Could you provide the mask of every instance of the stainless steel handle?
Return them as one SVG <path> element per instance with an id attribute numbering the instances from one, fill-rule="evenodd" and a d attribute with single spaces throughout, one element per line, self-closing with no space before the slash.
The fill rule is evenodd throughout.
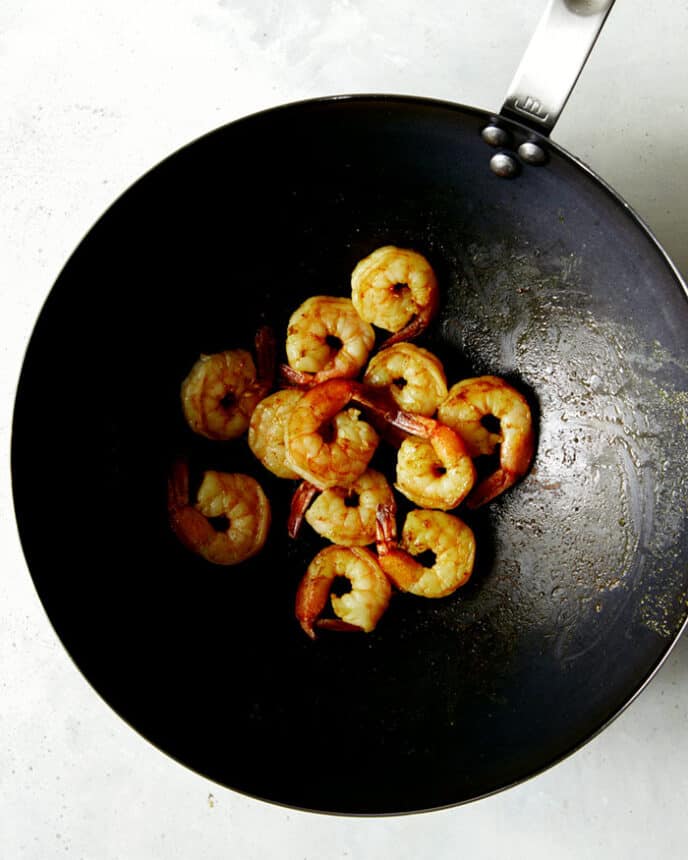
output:
<path id="1" fill-rule="evenodd" d="M 576 82 L 612 6 L 616 0 L 549 0 L 549 4 L 528 46 L 508 91 L 501 113 L 528 125 L 546 136 L 551 132 Z"/>

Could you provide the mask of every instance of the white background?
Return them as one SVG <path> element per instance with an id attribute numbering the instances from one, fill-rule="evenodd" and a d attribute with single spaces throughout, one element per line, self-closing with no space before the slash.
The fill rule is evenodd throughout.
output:
<path id="1" fill-rule="evenodd" d="M 39 309 L 65 260 L 103 209 L 144 171 L 193 137 L 244 114 L 285 101 L 340 92 L 399 92 L 439 97 L 497 110 L 546 1 L 411 0 L 71 0 L 5 0 L 0 7 L 0 403 L 0 536 L 3 562 L 0 583 L 0 857 L 5 858 L 295 858 L 417 858 L 635 858 L 684 856 L 688 825 L 688 643 L 683 639 L 653 682 L 618 720 L 577 754 L 541 776 L 490 799 L 452 810 L 393 819 L 332 818 L 277 808 L 218 787 L 167 759 L 120 721 L 89 687 L 59 644 L 35 594 L 16 536 L 9 483 L 9 444 L 13 396 L 23 352 Z M 618 0 L 553 138 L 580 156 L 616 187 L 648 222 L 685 274 L 688 270 L 687 222 L 688 122 L 684 53 L 688 38 L 688 7 L 685 0 Z M 59 487 L 36 487 L 46 498 L 46 517 L 59 501 Z M 47 416 L 38 437 L 60 416 Z"/>

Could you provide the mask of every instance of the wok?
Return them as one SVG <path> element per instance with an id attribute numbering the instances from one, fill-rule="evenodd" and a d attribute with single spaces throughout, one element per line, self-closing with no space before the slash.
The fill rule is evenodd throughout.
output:
<path id="1" fill-rule="evenodd" d="M 653 236 L 607 185 L 546 137 L 576 75 L 573 65 L 558 91 L 539 98 L 512 92 L 501 114 L 415 97 L 367 96 L 321 99 L 272 109 L 216 130 L 164 160 L 118 199 L 86 236 L 61 273 L 36 323 L 18 386 L 13 427 L 12 464 L 17 521 L 31 576 L 57 633 L 84 676 L 121 717 L 165 753 L 219 783 L 267 800 L 318 811 L 378 814 L 430 809 L 476 799 L 537 773 L 579 747 L 625 707 L 654 674 L 686 621 L 688 314 L 685 285 Z M 181 416 L 178 385 L 200 353 L 250 345 L 257 326 L 270 323 L 281 338 L 291 312 L 312 293 L 348 294 L 351 269 L 370 250 L 387 243 L 417 248 L 433 262 L 443 291 L 439 316 L 419 341 L 443 359 L 449 381 L 484 373 L 501 374 L 526 394 L 535 414 L 538 438 L 534 467 L 524 481 L 483 510 L 460 512 L 478 536 L 477 566 L 469 583 L 452 597 L 432 602 L 397 593 L 374 634 L 323 634 L 315 644 L 306 638 L 293 617 L 294 589 L 321 542 L 312 532 L 290 541 L 284 528 L 293 484 L 268 475 L 241 443 L 219 444 L 191 435 Z M 170 462 L 182 453 L 194 467 L 246 471 L 258 477 L 272 502 L 274 523 L 263 553 L 233 570 L 211 567 L 178 544 L 167 523 L 165 489 Z M 576 60 L 579 69 L 610 6 L 554 3 L 519 75 L 522 83 L 557 21 L 583 27 Z M 57 488 L 57 503 L 48 502 L 37 486 Z"/>

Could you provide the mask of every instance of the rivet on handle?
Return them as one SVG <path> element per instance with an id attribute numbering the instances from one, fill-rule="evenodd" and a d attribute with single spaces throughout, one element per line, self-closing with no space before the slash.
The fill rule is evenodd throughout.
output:
<path id="1" fill-rule="evenodd" d="M 498 176 L 505 178 L 510 178 L 516 176 L 518 172 L 518 164 L 515 158 L 508 154 L 504 153 L 496 153 L 490 160 L 490 169 Z"/>
<path id="2" fill-rule="evenodd" d="M 539 145 L 531 141 L 525 141 L 518 147 L 518 155 L 524 162 L 535 166 L 544 164 L 546 160 L 546 153 Z"/>
<path id="3" fill-rule="evenodd" d="M 507 131 L 496 125 L 488 125 L 481 132 L 482 139 L 489 145 L 495 147 L 507 147 L 510 141 L 510 137 Z"/>

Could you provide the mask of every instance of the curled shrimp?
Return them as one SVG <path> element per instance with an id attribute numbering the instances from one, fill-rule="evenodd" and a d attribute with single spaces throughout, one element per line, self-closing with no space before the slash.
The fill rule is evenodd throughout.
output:
<path id="1" fill-rule="evenodd" d="M 394 334 L 386 340 L 384 346 L 417 336 L 426 328 L 439 307 L 439 289 L 433 269 L 424 256 L 412 250 L 404 249 L 389 245 L 379 248 L 357 264 L 353 271 L 351 279 L 353 305 L 362 319 Z"/>
<path id="2" fill-rule="evenodd" d="M 377 546 L 379 562 L 382 569 L 398 588 L 418 596 L 436 598 L 447 596 L 466 583 L 470 577 L 474 566 L 476 544 L 472 529 L 457 517 L 439 510 L 413 510 L 408 513 L 403 527 L 401 541 L 397 543 L 394 505 L 383 505 L 378 509 L 377 522 Z M 429 568 L 421 564 L 413 558 L 430 550 L 434 556 L 434 563 Z"/>
<path id="3" fill-rule="evenodd" d="M 319 384 L 305 392 L 296 403 L 287 420 L 285 431 L 285 446 L 288 464 L 298 475 L 321 490 L 336 486 L 349 487 L 365 470 L 377 447 L 379 438 L 372 426 L 360 418 L 360 411 L 354 408 L 347 408 L 360 394 L 361 386 L 350 380 L 334 379 Z"/>
<path id="4" fill-rule="evenodd" d="M 234 349 L 210 355 L 201 355 L 183 382 L 181 388 L 181 398 L 184 415 L 191 429 L 197 433 L 213 440 L 227 440 L 236 438 L 244 433 L 248 427 L 251 415 L 257 404 L 267 393 L 272 385 L 274 376 L 275 350 L 274 338 L 270 329 L 265 326 L 258 331 L 255 339 L 258 369 L 250 353 L 242 349 Z"/>
<path id="5" fill-rule="evenodd" d="M 343 631 L 357 631 L 372 632 L 387 608 L 391 595 L 391 585 L 382 570 L 375 555 L 368 549 L 361 547 L 344 547 L 333 545 L 320 551 L 311 562 L 298 588 L 295 606 L 296 617 L 305 633 L 314 640 L 316 636 L 314 627 Z M 345 577 L 351 584 L 351 590 L 339 596 L 330 593 L 334 580 L 339 577 Z M 320 618 L 329 596 L 336 618 Z"/>
<path id="6" fill-rule="evenodd" d="M 393 503 L 393 493 L 384 475 L 374 469 L 368 469 L 348 487 L 332 487 L 320 493 L 311 485 L 305 482 L 295 492 L 289 524 L 289 534 L 295 537 L 301 520 L 304 516 L 309 525 L 320 535 L 335 544 L 346 546 L 364 546 L 374 543 L 376 538 L 376 512 L 379 505 Z M 311 498 L 317 494 L 315 501 L 308 507 Z"/>
<path id="7" fill-rule="evenodd" d="M 366 384 L 387 389 L 397 405 L 404 410 L 431 417 L 436 412 L 438 405 L 447 397 L 447 387 L 445 374 L 441 363 L 437 357 L 427 350 L 408 342 L 401 342 L 385 348 L 372 357 L 365 372 L 363 380 Z"/>
<path id="8" fill-rule="evenodd" d="M 283 389 L 268 396 L 257 405 L 251 417 L 248 432 L 248 444 L 253 453 L 268 470 L 279 477 L 287 479 L 294 479 L 300 477 L 287 463 L 284 438 L 286 422 L 296 403 L 302 395 L 301 391 L 294 389 Z"/>
<path id="9" fill-rule="evenodd" d="M 527 472 L 534 454 L 534 435 L 530 408 L 524 397 L 504 380 L 495 376 L 484 376 L 461 381 L 452 386 L 445 401 L 439 406 L 438 415 L 442 421 L 456 430 L 462 437 L 472 457 L 493 454 L 499 445 L 499 464 L 496 470 L 478 482 L 467 500 L 468 507 L 476 508 L 490 501 L 510 487 Z M 490 427 L 490 415 L 498 426 Z"/>
<path id="10" fill-rule="evenodd" d="M 394 426 L 412 434 L 402 442 L 397 455 L 396 488 L 414 503 L 422 507 L 449 510 L 459 505 L 472 489 L 476 476 L 475 467 L 460 436 L 451 428 L 431 418 L 400 411 L 393 419 Z"/>
<path id="11" fill-rule="evenodd" d="M 271 515 L 269 502 L 258 482 L 244 474 L 206 471 L 198 491 L 195 505 L 190 505 L 188 467 L 185 462 L 176 462 L 168 483 L 168 510 L 171 527 L 183 545 L 212 563 L 220 565 L 235 565 L 256 555 L 263 547 L 269 530 Z M 224 530 L 217 530 L 211 520 L 223 520 Z"/>
<path id="12" fill-rule="evenodd" d="M 350 299 L 330 296 L 314 296 L 307 299 L 291 316 L 287 329 L 286 348 L 288 365 L 282 368 L 283 376 L 291 383 L 306 386 L 314 385 L 332 378 L 354 378 L 365 364 L 375 339 L 373 328 L 359 316 Z"/>

